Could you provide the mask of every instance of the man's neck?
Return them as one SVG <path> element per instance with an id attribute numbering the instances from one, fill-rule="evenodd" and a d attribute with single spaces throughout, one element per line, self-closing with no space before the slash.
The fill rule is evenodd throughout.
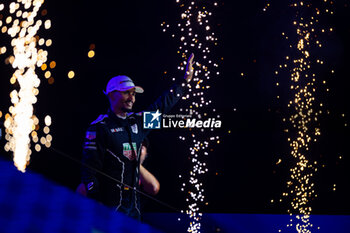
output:
<path id="1" fill-rule="evenodd" d="M 126 112 L 120 109 L 112 109 L 112 110 L 115 114 L 117 116 L 124 119 L 126 118 L 127 114 Z"/>

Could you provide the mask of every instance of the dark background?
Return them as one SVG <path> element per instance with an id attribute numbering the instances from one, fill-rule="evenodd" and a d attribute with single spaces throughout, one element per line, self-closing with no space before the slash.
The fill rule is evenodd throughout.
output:
<path id="1" fill-rule="evenodd" d="M 286 213 L 288 200 L 275 204 L 270 203 L 270 199 L 279 200 L 286 188 L 291 162 L 285 129 L 291 127 L 281 121 L 290 114 L 287 104 L 292 97 L 288 72 L 280 71 L 279 77 L 274 74 L 279 64 L 284 64 L 284 57 L 290 54 L 289 43 L 293 43 L 295 11 L 282 1 L 271 1 L 266 13 L 262 10 L 267 3 L 262 1 L 219 1 L 213 12 L 213 29 L 219 40 L 219 44 L 213 51 L 212 55 L 219 63 L 220 76 L 210 82 L 211 88 L 208 94 L 213 106 L 222 117 L 223 127 L 215 132 L 220 138 L 220 143 L 211 147 L 212 151 L 206 160 L 209 171 L 203 178 L 207 205 L 202 208 L 206 212 L 251 213 Z M 173 25 L 180 21 L 181 8 L 173 1 L 56 1 L 46 1 L 43 7 L 48 13 L 43 19 L 51 18 L 52 26 L 50 30 L 41 29 L 39 36 L 53 40 L 53 45 L 47 49 L 49 53 L 49 61 L 57 61 L 57 67 L 51 71 L 55 81 L 53 85 L 49 85 L 46 79 L 42 78 L 38 102 L 35 106 L 35 114 L 43 121 L 45 114 L 53 117 L 51 129 L 53 137 L 52 147 L 80 159 L 83 140 L 87 126 L 108 108 L 107 100 L 102 91 L 110 78 L 118 74 L 127 74 L 139 85 L 145 88 L 145 93 L 137 96 L 135 112 L 143 109 L 172 84 L 171 77 L 181 78 L 183 74 L 176 69 L 180 60 L 177 54 L 178 41 L 171 38 L 172 33 L 177 33 L 175 26 L 164 34 L 160 25 L 163 21 Z M 349 122 L 349 98 L 348 85 L 350 57 L 350 23 L 349 1 L 341 0 L 333 4 L 334 16 L 321 14 L 318 29 L 331 26 L 335 32 L 319 35 L 324 47 L 310 51 L 313 56 L 322 58 L 326 64 L 314 68 L 317 75 L 316 106 L 323 102 L 322 114 L 319 122 L 322 133 L 317 142 L 312 144 L 311 157 L 319 162 L 319 172 L 315 174 L 315 191 L 319 197 L 312 202 L 314 214 L 350 214 L 349 190 L 350 154 L 348 144 L 350 139 Z M 187 174 L 191 168 L 187 142 L 178 140 L 181 130 L 160 130 L 150 134 L 150 157 L 147 162 L 147 167 L 161 182 L 161 190 L 156 198 L 182 210 L 185 206 L 185 196 L 180 190 L 183 180 L 179 179 L 179 175 Z M 39 153 L 33 152 L 28 169 L 42 174 L 56 182 L 74 190 L 80 181 L 78 164 L 48 149 L 44 149 Z M 4 116 L 10 105 L 9 93 L 13 88 L 8 81 L 13 71 L 11 66 L 0 62 L 1 79 L 0 108 Z M 172 211 L 149 200 L 144 200 L 145 211 Z M 10 55 L 9 36 L 1 33 L 1 45 L 7 45 L 7 53 L 0 55 L 2 61 Z M 96 44 L 96 56 L 90 60 L 87 55 L 90 44 Z M 292 41 L 285 41 L 281 35 L 282 31 L 290 35 Z M 76 76 L 70 80 L 66 74 L 73 69 Z M 180 102 L 174 112 L 184 104 Z M 333 183 L 338 188 L 333 192 Z M 317 5 L 319 1 L 308 1 Z M 3 153 L 10 160 L 10 154 Z M 275 165 L 280 158 L 282 163 Z M 39 68 L 37 73 L 43 75 Z M 322 85 L 324 79 L 328 84 Z M 281 85 L 276 87 L 276 81 Z"/>

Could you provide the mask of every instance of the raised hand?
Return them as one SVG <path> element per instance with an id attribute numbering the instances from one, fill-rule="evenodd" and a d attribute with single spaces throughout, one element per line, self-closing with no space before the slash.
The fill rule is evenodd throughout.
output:
<path id="1" fill-rule="evenodd" d="M 194 66 L 194 60 L 193 62 L 194 56 L 194 55 L 192 52 L 190 56 L 188 59 L 186 68 L 185 79 L 188 82 L 190 82 L 192 79 L 194 71 L 193 64 Z"/>

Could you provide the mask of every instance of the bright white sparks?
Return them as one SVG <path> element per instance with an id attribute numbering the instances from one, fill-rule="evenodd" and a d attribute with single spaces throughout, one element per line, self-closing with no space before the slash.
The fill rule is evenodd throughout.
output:
<path id="1" fill-rule="evenodd" d="M 208 116 L 206 111 L 212 100 L 208 100 L 206 94 L 210 86 L 207 81 L 219 75 L 217 62 L 212 60 L 211 51 L 217 44 L 217 39 L 214 33 L 211 29 L 213 28 L 210 21 L 212 18 L 212 14 L 211 10 L 217 7 L 217 3 L 210 2 L 208 3 L 201 1 L 186 1 L 176 0 L 182 10 L 180 16 L 181 20 L 177 25 L 177 33 L 172 34 L 180 43 L 177 53 L 181 56 L 182 62 L 178 65 L 178 70 L 183 71 L 185 70 L 187 55 L 194 53 L 196 62 L 193 80 L 188 85 L 188 94 L 184 95 L 183 98 L 185 107 L 179 111 L 185 111 L 185 114 L 189 114 L 198 119 L 204 118 Z M 187 140 L 191 145 L 189 148 L 189 156 L 192 163 L 192 169 L 189 173 L 189 177 L 187 182 L 182 185 L 181 190 L 187 194 L 186 200 L 187 204 L 186 214 L 190 217 L 190 225 L 187 232 L 200 232 L 201 225 L 200 221 L 202 216 L 201 209 L 203 207 L 205 199 L 205 191 L 202 183 L 204 176 L 208 171 L 205 161 L 208 157 L 212 144 L 219 143 L 219 136 L 213 136 L 212 130 L 208 129 L 203 129 L 196 132 L 190 131 L 188 136 L 179 136 L 179 140 Z M 170 26 L 162 22 L 163 32 L 171 30 Z M 211 114 L 216 110 L 211 110 Z M 220 119 L 220 116 L 215 117 Z"/>
<path id="2" fill-rule="evenodd" d="M 36 137 L 35 128 L 38 123 L 36 118 L 33 114 L 33 106 L 37 101 L 38 88 L 40 84 L 40 80 L 35 71 L 36 67 L 42 66 L 47 60 L 47 51 L 37 48 L 37 40 L 36 36 L 38 31 L 42 25 L 42 21 L 36 19 L 38 12 L 44 1 L 44 0 L 21 0 L 9 3 L 9 11 L 12 16 L 8 22 L 12 21 L 12 26 L 8 28 L 7 33 L 12 39 L 11 43 L 13 51 L 13 55 L 9 60 L 15 70 L 10 80 L 13 85 L 16 81 L 19 85 L 19 90 L 13 90 L 10 94 L 12 105 L 9 110 L 10 114 L 7 115 L 5 122 L 7 144 L 4 146 L 6 151 L 12 151 L 14 154 L 14 163 L 18 170 L 25 172 L 25 168 L 29 161 L 31 152 L 30 147 L 30 136 L 33 131 L 35 134 L 32 134 L 33 139 Z M 38 143 L 35 148 L 40 151 L 40 146 Z M 45 23 L 45 27 L 49 27 L 48 23 Z M 2 3 L 0 9 L 4 8 Z"/>

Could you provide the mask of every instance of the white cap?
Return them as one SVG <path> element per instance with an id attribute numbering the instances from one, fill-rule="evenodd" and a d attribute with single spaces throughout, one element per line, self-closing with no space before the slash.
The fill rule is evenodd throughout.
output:
<path id="1" fill-rule="evenodd" d="M 120 75 L 110 79 L 107 85 L 106 89 L 107 90 L 103 93 L 108 94 L 113 91 L 117 90 L 118 91 L 125 91 L 135 88 L 135 92 L 138 93 L 142 93 L 144 92 L 143 88 L 139 86 L 135 86 L 134 82 L 128 76 Z"/>

